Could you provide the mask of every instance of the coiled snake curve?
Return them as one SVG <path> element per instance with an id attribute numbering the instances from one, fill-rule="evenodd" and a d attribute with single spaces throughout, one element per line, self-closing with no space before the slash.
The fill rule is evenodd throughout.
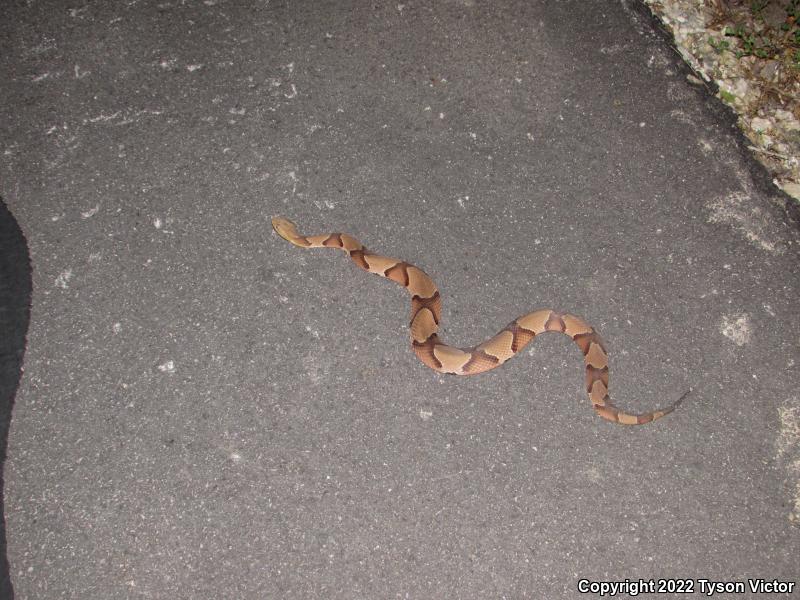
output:
<path id="1" fill-rule="evenodd" d="M 272 221 L 273 228 L 282 237 L 296 246 L 304 248 L 335 248 L 345 251 L 356 265 L 365 270 L 391 280 L 405 287 L 411 297 L 410 325 L 412 345 L 417 357 L 427 366 L 441 373 L 469 375 L 485 372 L 501 365 L 517 354 L 538 335 L 547 332 L 557 332 L 569 336 L 582 351 L 586 369 L 586 390 L 595 411 L 606 420 L 625 425 L 645 424 L 657 420 L 674 410 L 689 392 L 669 407 L 638 415 L 624 412 L 613 405 L 608 394 L 609 377 L 607 352 L 599 334 L 579 317 L 549 309 L 541 309 L 517 318 L 496 335 L 473 348 L 462 349 L 447 345 L 438 336 L 441 311 L 440 293 L 431 278 L 419 268 L 403 261 L 369 252 L 358 240 L 344 233 L 337 233 L 308 236 L 299 234 L 295 224 L 283 217 L 274 217 Z"/>

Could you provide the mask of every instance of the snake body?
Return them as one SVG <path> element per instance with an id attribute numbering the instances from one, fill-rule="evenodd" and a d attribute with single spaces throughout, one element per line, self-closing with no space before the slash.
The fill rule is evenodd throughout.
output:
<path id="1" fill-rule="evenodd" d="M 608 354 L 600 335 L 579 317 L 549 309 L 540 309 L 517 318 L 491 338 L 472 348 L 462 349 L 445 344 L 438 336 L 441 312 L 441 300 L 438 288 L 429 276 L 419 268 L 404 261 L 372 253 L 360 242 L 348 234 L 340 233 L 306 236 L 299 234 L 296 225 L 283 217 L 274 217 L 271 224 L 279 235 L 296 246 L 304 248 L 335 248 L 345 251 L 357 266 L 369 272 L 391 280 L 403 286 L 411 296 L 410 326 L 412 346 L 417 356 L 425 365 L 438 372 L 459 375 L 471 375 L 497 368 L 517 354 L 538 335 L 547 332 L 555 332 L 570 336 L 584 355 L 586 390 L 593 407 L 600 416 L 611 422 L 628 425 L 645 424 L 656 420 L 673 411 L 683 398 L 666 408 L 638 415 L 624 412 L 613 405 L 608 394 L 609 379 Z"/>

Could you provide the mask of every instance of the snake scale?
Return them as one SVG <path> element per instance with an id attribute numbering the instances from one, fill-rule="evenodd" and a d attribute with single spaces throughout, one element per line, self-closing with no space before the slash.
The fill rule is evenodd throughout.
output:
<path id="1" fill-rule="evenodd" d="M 517 354 L 538 335 L 547 332 L 556 332 L 570 336 L 584 355 L 586 390 L 595 411 L 606 420 L 625 425 L 645 424 L 657 420 L 674 410 L 689 392 L 669 407 L 638 415 L 624 412 L 613 405 L 608 394 L 609 376 L 607 351 L 599 334 L 579 317 L 549 309 L 540 309 L 517 318 L 493 337 L 472 348 L 462 349 L 447 345 L 438 336 L 441 312 L 441 300 L 438 288 L 429 276 L 419 268 L 404 261 L 372 253 L 356 239 L 347 234 L 337 233 L 308 236 L 301 235 L 293 222 L 281 217 L 274 217 L 272 221 L 273 229 L 282 237 L 296 246 L 304 248 L 335 248 L 345 251 L 355 264 L 365 270 L 391 280 L 403 286 L 411 296 L 410 326 L 412 346 L 418 358 L 427 366 L 441 373 L 469 375 L 485 372 L 500 366 Z"/>

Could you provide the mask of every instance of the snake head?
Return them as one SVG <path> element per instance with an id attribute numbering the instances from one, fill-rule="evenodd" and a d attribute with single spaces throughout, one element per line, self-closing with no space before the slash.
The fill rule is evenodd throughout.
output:
<path id="1" fill-rule="evenodd" d="M 272 225 L 275 231 L 283 238 L 297 246 L 304 247 L 308 245 L 303 237 L 299 233 L 295 224 L 289 220 L 279 216 L 272 217 Z"/>

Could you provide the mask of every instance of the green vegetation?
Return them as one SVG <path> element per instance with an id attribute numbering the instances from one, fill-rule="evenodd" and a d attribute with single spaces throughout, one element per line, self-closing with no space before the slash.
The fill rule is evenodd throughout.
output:
<path id="1" fill-rule="evenodd" d="M 723 37 L 716 38 L 710 37 L 708 42 L 718 53 L 731 52 L 738 58 L 751 57 L 763 60 L 777 61 L 791 71 L 790 77 L 800 77 L 800 0 L 753 0 L 748 3 L 735 0 L 717 0 L 709 3 L 709 7 L 715 14 L 715 21 L 720 24 L 726 24 Z"/>

